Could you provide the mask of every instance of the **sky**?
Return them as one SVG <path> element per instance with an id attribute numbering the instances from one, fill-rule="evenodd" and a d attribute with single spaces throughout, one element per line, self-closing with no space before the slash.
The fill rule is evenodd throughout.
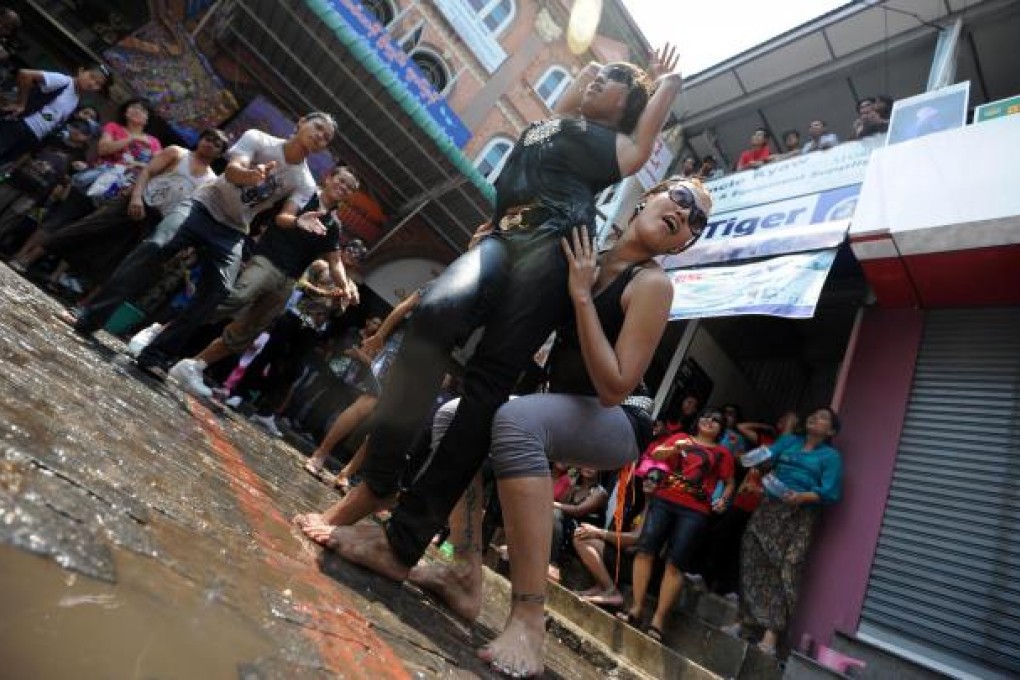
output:
<path id="1" fill-rule="evenodd" d="M 692 75 L 840 6 L 848 4 L 849 0 L 776 0 L 768 3 L 763 0 L 621 0 L 654 48 L 668 41 L 677 44 L 681 52 L 681 72 Z"/>

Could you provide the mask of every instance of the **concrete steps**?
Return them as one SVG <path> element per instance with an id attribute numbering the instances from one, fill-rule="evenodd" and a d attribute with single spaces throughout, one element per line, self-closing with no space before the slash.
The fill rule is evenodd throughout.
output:
<path id="1" fill-rule="evenodd" d="M 572 648 L 599 663 L 604 659 L 607 669 L 618 665 L 620 675 L 632 673 L 637 677 L 672 679 L 688 678 L 705 679 L 727 678 L 765 680 L 778 680 L 783 674 L 775 659 L 760 652 L 754 645 L 721 632 L 718 627 L 736 621 L 736 605 L 718 596 L 701 591 L 689 583 L 667 623 L 662 644 L 616 618 L 613 614 L 581 600 L 572 591 L 550 582 L 547 602 L 550 619 L 550 632 Z M 486 567 L 486 602 L 496 592 L 503 593 L 499 598 L 509 608 L 509 583 L 504 576 Z"/>

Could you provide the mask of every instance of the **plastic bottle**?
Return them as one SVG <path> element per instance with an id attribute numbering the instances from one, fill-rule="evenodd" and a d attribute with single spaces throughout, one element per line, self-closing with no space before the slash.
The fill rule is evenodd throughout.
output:
<path id="1" fill-rule="evenodd" d="M 773 454 L 771 449 L 766 446 L 759 446 L 744 454 L 740 459 L 742 465 L 748 468 L 755 467 L 764 463 L 771 459 Z"/>
<path id="2" fill-rule="evenodd" d="M 778 498 L 782 498 L 789 489 L 789 487 L 784 483 L 773 473 L 769 473 L 762 478 L 762 484 L 770 496 Z"/>

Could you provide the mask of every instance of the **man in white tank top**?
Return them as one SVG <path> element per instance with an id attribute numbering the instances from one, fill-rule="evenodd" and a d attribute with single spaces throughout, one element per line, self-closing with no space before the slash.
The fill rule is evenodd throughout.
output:
<path id="1" fill-rule="evenodd" d="M 222 154 L 228 145 L 228 138 L 221 130 L 211 129 L 202 133 L 194 152 L 173 144 L 159 152 L 140 173 L 130 193 L 104 205 L 88 216 L 49 235 L 40 246 L 21 257 L 19 263 L 27 268 L 47 253 L 53 253 L 69 260 L 91 260 L 81 265 L 94 264 L 96 252 L 102 253 L 105 244 L 121 253 L 117 246 L 127 240 L 136 240 L 146 235 L 157 226 L 175 230 L 187 215 L 187 204 L 194 191 L 217 178 L 209 165 Z M 92 271 L 93 278 L 105 279 L 101 272 Z"/>

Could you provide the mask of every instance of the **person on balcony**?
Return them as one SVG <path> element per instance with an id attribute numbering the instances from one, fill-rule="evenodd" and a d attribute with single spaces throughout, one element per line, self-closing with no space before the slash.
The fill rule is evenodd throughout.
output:
<path id="1" fill-rule="evenodd" d="M 740 154 L 736 168 L 737 171 L 758 168 L 767 163 L 771 153 L 769 147 L 767 130 L 764 128 L 757 128 L 752 135 L 750 142 L 751 147 Z"/>
<path id="2" fill-rule="evenodd" d="M 839 139 L 836 134 L 827 131 L 827 125 L 825 121 L 820 119 L 815 119 L 809 124 L 808 131 L 808 141 L 803 145 L 802 152 L 807 153 L 827 149 L 835 146 L 839 144 Z"/>

